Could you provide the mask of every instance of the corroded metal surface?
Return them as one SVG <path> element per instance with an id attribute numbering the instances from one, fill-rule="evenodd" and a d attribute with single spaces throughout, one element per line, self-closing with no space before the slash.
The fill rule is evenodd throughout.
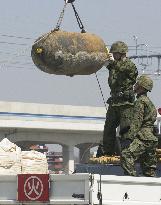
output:
<path id="1" fill-rule="evenodd" d="M 65 75 L 73 76 L 74 75 L 88 75 L 97 72 L 104 64 L 108 56 L 108 53 L 105 45 L 102 39 L 94 34 L 86 33 L 67 32 L 63 31 L 55 31 L 48 34 L 36 41 L 32 48 L 31 54 L 34 64 L 41 70 L 50 74 Z"/>

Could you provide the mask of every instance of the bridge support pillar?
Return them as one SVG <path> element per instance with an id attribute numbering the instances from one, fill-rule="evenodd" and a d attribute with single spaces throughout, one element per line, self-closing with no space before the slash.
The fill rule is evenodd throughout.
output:
<path id="1" fill-rule="evenodd" d="M 87 143 L 86 144 L 82 144 L 78 146 L 79 150 L 80 150 L 79 155 L 80 163 L 88 163 L 89 162 L 90 154 L 90 145 L 92 144 Z"/>
<path id="2" fill-rule="evenodd" d="M 63 165 L 64 173 L 69 174 L 73 173 L 74 171 L 74 147 L 73 145 L 69 145 L 69 146 L 64 145 L 62 146 L 63 150 Z"/>

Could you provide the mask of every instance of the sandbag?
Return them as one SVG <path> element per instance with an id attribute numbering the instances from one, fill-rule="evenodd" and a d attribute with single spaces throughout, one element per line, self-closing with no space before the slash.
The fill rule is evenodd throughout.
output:
<path id="1" fill-rule="evenodd" d="M 0 143 L 0 174 L 2 175 L 21 174 L 21 148 L 19 147 L 15 144 L 11 142 L 6 138 L 4 138 Z"/>
<path id="2" fill-rule="evenodd" d="M 34 150 L 30 150 L 32 151 L 22 151 L 22 157 L 21 161 L 22 167 L 22 174 L 48 174 L 49 170 L 48 172 L 48 165 L 46 155 L 42 153 L 38 152 Z"/>
<path id="3" fill-rule="evenodd" d="M 41 70 L 50 74 L 63 75 L 73 76 L 74 75 L 88 75 L 96 72 L 101 69 L 105 62 L 108 57 L 108 54 L 106 46 L 102 39 L 94 34 L 88 33 L 64 32 L 66 31 L 53 31 L 49 33 L 42 36 L 36 41 L 32 47 L 31 53 L 32 59 L 35 65 Z"/>

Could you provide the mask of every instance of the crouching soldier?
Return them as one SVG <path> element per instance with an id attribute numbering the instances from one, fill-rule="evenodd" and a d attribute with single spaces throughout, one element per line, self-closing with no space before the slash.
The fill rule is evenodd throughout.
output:
<path id="1" fill-rule="evenodd" d="M 153 85 L 153 81 L 147 75 L 143 75 L 138 78 L 137 82 L 134 87 L 134 90 L 137 95 L 137 100 L 135 101 L 134 108 L 133 119 L 130 125 L 129 129 L 127 133 L 122 133 L 121 142 L 122 147 L 121 160 L 121 165 L 126 175 L 136 176 L 135 164 L 136 160 L 140 159 L 139 160 L 143 175 L 151 177 L 155 176 L 156 166 L 157 165 L 156 150 L 158 143 L 158 139 L 153 133 L 154 123 L 156 120 L 157 112 L 154 105 L 151 101 L 147 96 L 147 91 L 151 92 Z"/>

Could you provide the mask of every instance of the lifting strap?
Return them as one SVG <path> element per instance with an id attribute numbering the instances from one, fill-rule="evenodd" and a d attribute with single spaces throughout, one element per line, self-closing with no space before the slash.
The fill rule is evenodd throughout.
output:
<path id="1" fill-rule="evenodd" d="M 68 1 L 67 2 L 66 0 L 63 8 L 58 19 L 56 26 L 54 30 L 54 31 L 58 31 L 60 28 L 64 15 L 66 7 L 68 3 Z"/>
<path id="2" fill-rule="evenodd" d="M 107 108 L 106 104 L 103 93 L 101 87 L 97 74 L 95 72 L 95 76 L 99 87 L 100 91 L 103 101 L 103 102 L 105 106 L 107 112 Z"/>
<path id="3" fill-rule="evenodd" d="M 66 8 L 68 3 L 71 3 L 75 16 L 79 27 L 80 28 L 82 33 L 85 33 L 86 32 L 84 28 L 84 26 L 79 16 L 78 12 L 77 12 L 75 7 L 73 3 L 75 0 L 65 0 L 65 3 L 63 8 L 58 19 L 56 26 L 54 30 L 54 31 L 58 31 L 59 30 L 62 23 L 65 11 Z"/>
<path id="4" fill-rule="evenodd" d="M 71 3 L 73 9 L 75 14 L 76 19 L 80 29 L 81 29 L 81 32 L 84 33 L 86 32 L 84 28 L 84 26 L 79 16 L 78 12 L 77 12 L 75 7 L 73 3 Z"/>

